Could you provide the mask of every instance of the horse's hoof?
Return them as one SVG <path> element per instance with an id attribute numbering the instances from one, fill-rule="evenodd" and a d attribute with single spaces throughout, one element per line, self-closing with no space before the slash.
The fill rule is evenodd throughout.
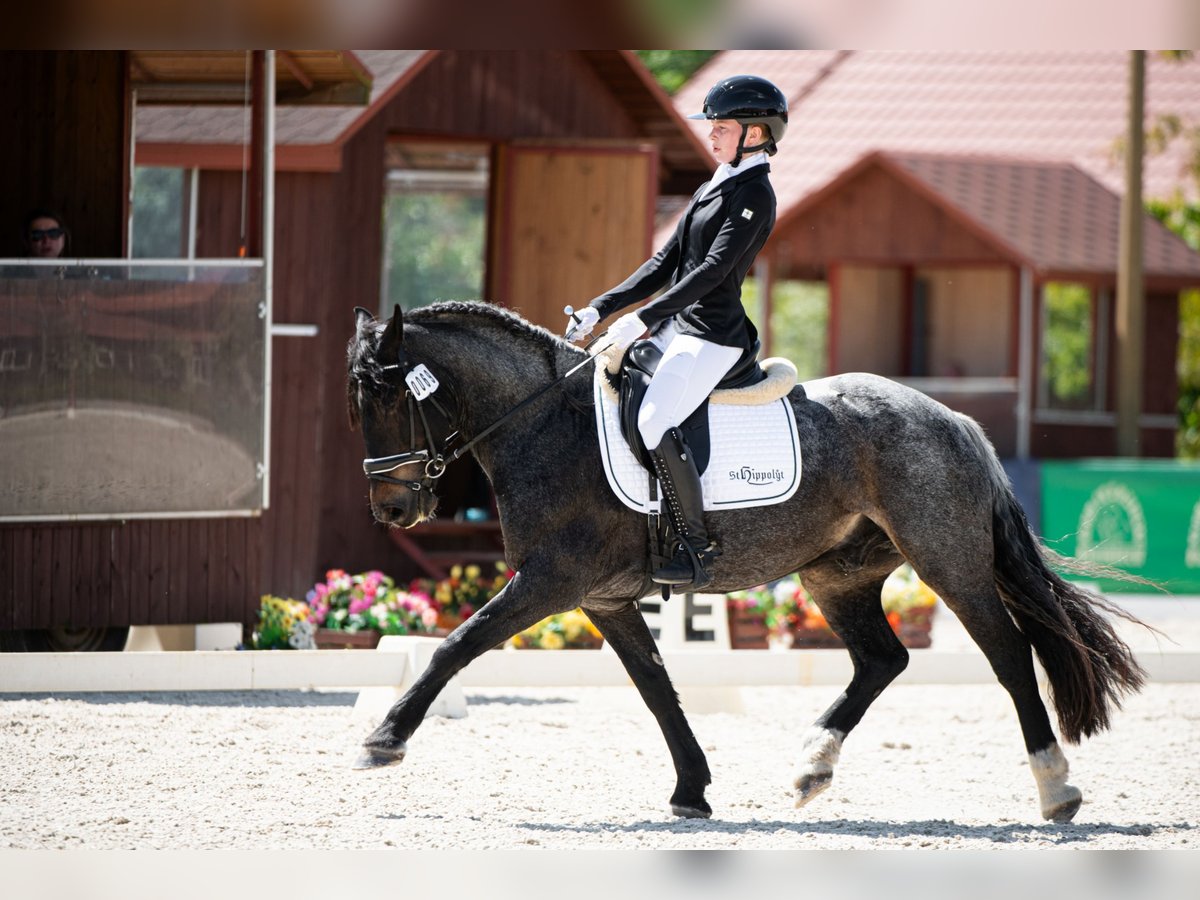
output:
<path id="1" fill-rule="evenodd" d="M 834 774 L 830 771 L 826 772 L 807 773 L 797 778 L 795 784 L 796 794 L 795 807 L 800 808 L 804 806 L 830 786 Z"/>
<path id="2" fill-rule="evenodd" d="M 1072 788 L 1073 796 L 1068 796 L 1049 808 L 1043 808 L 1042 813 L 1044 818 L 1057 824 L 1065 824 L 1071 822 L 1081 806 L 1082 802 L 1082 794 L 1076 789 Z"/>
<path id="3" fill-rule="evenodd" d="M 697 805 L 688 805 L 672 802 L 671 805 L 671 811 L 676 816 L 684 818 L 711 818 L 712 814 L 711 807 L 703 800 Z"/>
<path id="4" fill-rule="evenodd" d="M 364 746 L 364 751 L 353 764 L 352 769 L 357 770 L 363 770 L 379 768 L 399 763 L 403 760 L 406 754 L 406 745 L 403 741 L 396 746 L 389 748 Z"/>

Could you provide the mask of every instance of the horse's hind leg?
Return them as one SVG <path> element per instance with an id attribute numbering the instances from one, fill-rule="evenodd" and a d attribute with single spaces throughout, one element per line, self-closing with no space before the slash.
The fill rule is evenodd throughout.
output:
<path id="1" fill-rule="evenodd" d="M 972 579 L 967 573 L 971 567 L 961 568 L 938 564 L 917 571 L 961 621 L 970 636 L 983 652 L 999 682 L 1009 694 L 1015 706 L 1039 794 L 1041 813 L 1045 819 L 1063 823 L 1072 820 L 1082 802 L 1081 791 L 1067 782 L 1068 764 L 1058 744 L 1045 706 L 1039 692 L 1029 641 L 1016 626 L 1005 608 L 988 571 Z"/>
<path id="2" fill-rule="evenodd" d="M 800 765 L 794 781 L 797 808 L 805 805 L 830 785 L 843 741 L 861 719 L 872 702 L 907 667 L 908 653 L 893 632 L 882 610 L 881 599 L 882 584 L 897 561 L 893 560 L 865 577 L 854 578 L 826 564 L 807 567 L 801 571 L 801 578 L 833 630 L 845 643 L 853 662 L 854 674 L 848 687 L 803 735 Z"/>
<path id="3" fill-rule="evenodd" d="M 648 707 L 658 722 L 668 745 L 676 771 L 677 783 L 670 800 L 672 812 L 677 816 L 693 818 L 709 818 L 712 811 L 703 794 L 711 779 L 706 759 L 688 724 L 649 629 L 635 604 L 630 603 L 616 610 L 599 611 L 588 608 L 586 612 L 612 646 Z"/>

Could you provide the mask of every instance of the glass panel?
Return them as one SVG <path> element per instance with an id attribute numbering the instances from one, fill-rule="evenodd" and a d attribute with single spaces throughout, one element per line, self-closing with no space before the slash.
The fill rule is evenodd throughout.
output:
<path id="1" fill-rule="evenodd" d="M 261 508 L 264 435 L 264 358 L 266 323 L 258 311 L 264 297 L 261 264 L 186 264 L 146 267 L 124 262 L 92 261 L 76 266 L 18 264 L 0 263 L 0 517 L 123 517 L 149 514 L 240 511 Z"/>
<path id="2" fill-rule="evenodd" d="M 184 185 L 184 170 L 176 168 L 144 167 L 138 166 L 135 171 L 132 211 L 132 257 L 137 258 L 177 258 L 185 255 L 186 249 L 183 245 Z"/>
<path id="3" fill-rule="evenodd" d="M 488 174 L 488 149 L 486 145 L 452 145 L 425 143 L 392 142 L 387 149 L 387 176 L 384 217 L 384 267 L 381 315 L 388 316 L 396 302 L 407 310 L 443 299 L 478 299 L 483 296 Z"/>
<path id="4" fill-rule="evenodd" d="M 1063 410 L 1090 410 L 1096 408 L 1092 365 L 1095 338 L 1093 324 L 1091 291 L 1086 285 L 1067 283 L 1048 283 L 1043 291 L 1042 344 L 1039 393 L 1040 408 Z"/>

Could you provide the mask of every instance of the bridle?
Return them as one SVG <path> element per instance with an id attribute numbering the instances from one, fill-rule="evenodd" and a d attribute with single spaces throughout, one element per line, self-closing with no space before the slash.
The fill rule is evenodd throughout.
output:
<path id="1" fill-rule="evenodd" d="M 424 432 L 425 449 L 411 451 L 363 460 L 363 470 L 368 479 L 408 487 L 411 491 L 432 490 L 449 465 L 463 456 L 474 446 L 509 419 L 559 385 L 605 350 L 607 345 L 595 354 L 586 353 L 603 335 L 599 335 L 586 345 L 585 358 L 562 376 L 520 402 L 463 445 L 451 451 L 451 447 L 463 437 L 456 428 L 443 440 L 439 450 L 423 404 L 429 401 L 449 424 L 454 419 L 434 395 L 440 385 L 435 377 L 424 364 L 410 365 L 402 353 L 399 363 L 382 366 L 383 370 L 402 370 L 407 387 L 406 396 L 411 446 L 416 444 L 416 422 L 418 415 Z M 424 480 L 407 480 L 391 474 L 401 467 L 424 464 Z"/>
<path id="2" fill-rule="evenodd" d="M 450 461 L 459 457 L 452 454 L 448 461 L 445 454 L 460 436 L 456 429 L 445 438 L 441 451 L 436 450 L 436 442 L 425 411 L 424 401 L 428 399 L 447 422 L 451 422 L 452 418 L 445 408 L 433 395 L 438 386 L 436 379 L 422 363 L 413 368 L 403 358 L 400 363 L 383 366 L 384 371 L 398 369 L 403 371 L 407 387 L 405 395 L 408 411 L 410 446 L 416 445 L 416 422 L 419 415 L 427 448 L 374 458 L 364 458 L 363 473 L 371 480 L 405 486 L 416 493 L 423 489 L 422 481 L 402 479 L 391 474 L 402 467 L 423 464 L 424 479 L 429 483 L 428 490 L 432 490 L 433 486 L 444 473 Z"/>

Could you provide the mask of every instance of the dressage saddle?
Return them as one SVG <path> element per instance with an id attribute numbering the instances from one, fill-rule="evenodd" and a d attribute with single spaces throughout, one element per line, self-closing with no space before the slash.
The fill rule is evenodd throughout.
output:
<path id="1" fill-rule="evenodd" d="M 616 375 L 605 373 L 619 400 L 619 420 L 622 433 L 637 460 L 651 475 L 656 472 L 651 452 L 643 445 L 637 423 L 639 409 L 650 382 L 664 353 L 652 340 L 641 340 L 633 343 L 625 354 L 619 371 Z M 685 441 L 692 453 L 699 474 L 703 474 L 709 462 L 711 451 L 708 410 L 709 403 L 707 398 L 680 426 Z M 717 386 L 716 390 L 729 390 L 747 387 L 767 378 L 757 359 L 760 343 L 756 341 L 752 352 L 731 369 Z"/>

